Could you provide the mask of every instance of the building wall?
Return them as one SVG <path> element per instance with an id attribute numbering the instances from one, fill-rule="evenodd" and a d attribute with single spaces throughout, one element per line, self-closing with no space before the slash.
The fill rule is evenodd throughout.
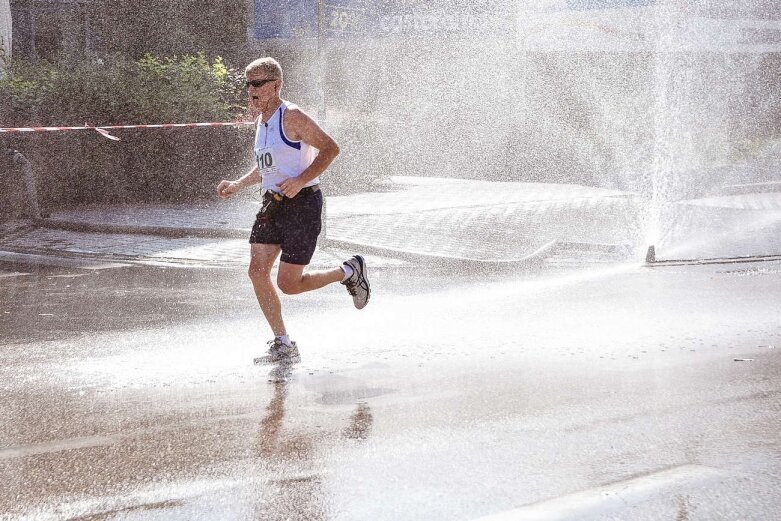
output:
<path id="1" fill-rule="evenodd" d="M 211 56 L 218 55 L 228 58 L 245 55 L 247 44 L 246 38 L 247 14 L 245 0 L 11 0 L 11 7 L 16 36 L 14 44 L 15 53 L 21 59 L 57 61 L 63 58 L 92 54 L 106 54 L 117 53 L 138 57 L 146 53 L 161 55 L 179 55 L 203 52 Z"/>

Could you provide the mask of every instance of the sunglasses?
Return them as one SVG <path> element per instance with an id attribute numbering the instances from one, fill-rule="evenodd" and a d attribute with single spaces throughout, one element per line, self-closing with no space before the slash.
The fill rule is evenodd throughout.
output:
<path id="1" fill-rule="evenodd" d="M 277 79 L 265 79 L 261 80 L 254 80 L 248 81 L 246 82 L 246 86 L 247 88 L 252 87 L 259 88 L 263 86 L 267 83 L 277 81 Z"/>

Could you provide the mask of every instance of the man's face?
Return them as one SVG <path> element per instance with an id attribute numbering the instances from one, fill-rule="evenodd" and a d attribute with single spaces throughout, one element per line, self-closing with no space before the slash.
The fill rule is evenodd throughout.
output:
<path id="1" fill-rule="evenodd" d="M 248 96 L 250 107 L 254 113 L 259 114 L 266 106 L 268 102 L 275 96 L 275 92 L 278 80 L 271 77 L 271 75 L 263 71 L 252 71 L 246 75 Z"/>

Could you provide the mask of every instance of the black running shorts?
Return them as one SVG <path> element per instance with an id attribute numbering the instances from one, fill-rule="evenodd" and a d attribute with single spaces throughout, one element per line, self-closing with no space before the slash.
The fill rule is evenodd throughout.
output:
<path id="1" fill-rule="evenodd" d="M 315 250 L 318 236 L 321 230 L 321 215 L 323 204 L 323 193 L 319 190 L 313 193 L 300 194 L 293 199 L 285 198 L 281 201 L 273 201 L 270 193 L 265 194 L 261 210 L 257 215 L 249 240 L 250 244 L 271 244 L 280 245 L 282 250 L 281 261 L 292 264 L 306 265 L 310 262 Z"/>

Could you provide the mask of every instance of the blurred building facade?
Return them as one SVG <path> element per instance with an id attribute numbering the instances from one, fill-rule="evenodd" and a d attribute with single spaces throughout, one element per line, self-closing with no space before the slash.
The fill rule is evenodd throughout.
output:
<path id="1" fill-rule="evenodd" d="M 72 55 L 119 53 L 138 56 L 146 52 L 167 55 L 199 52 L 224 56 L 235 68 L 260 55 L 278 56 L 286 71 L 286 95 L 320 116 L 321 122 L 349 149 L 336 166 L 349 176 L 405 174 L 575 183 L 643 190 L 653 172 L 664 168 L 690 177 L 695 188 L 710 168 L 737 160 L 762 148 L 762 143 L 781 134 L 781 4 L 764 0 L 733 2 L 658 0 L 21 0 L 12 0 L 14 58 L 55 60 Z"/>
<path id="2" fill-rule="evenodd" d="M 249 38 L 259 53 L 273 49 L 296 49 L 292 85 L 309 84 L 301 99 L 312 108 L 322 105 L 328 126 L 358 153 L 342 160 L 348 173 L 361 171 L 514 180 L 565 182 L 647 191 L 658 174 L 687 179 L 678 185 L 679 198 L 707 189 L 712 170 L 749 159 L 781 134 L 781 4 L 759 0 L 720 3 L 701 0 L 530 0 L 526 1 L 386 0 L 250 0 Z"/>

